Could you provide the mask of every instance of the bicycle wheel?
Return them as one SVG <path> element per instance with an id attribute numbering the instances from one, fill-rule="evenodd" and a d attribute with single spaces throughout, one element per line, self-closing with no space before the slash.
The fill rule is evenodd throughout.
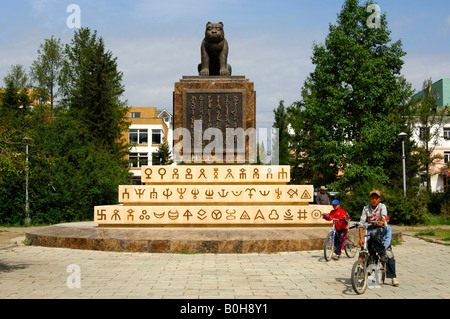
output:
<path id="1" fill-rule="evenodd" d="M 356 254 L 358 248 L 356 244 L 356 240 L 354 234 L 350 234 L 350 232 L 347 236 L 344 247 L 344 250 L 348 258 L 353 258 Z"/>
<path id="2" fill-rule="evenodd" d="M 366 264 L 360 259 L 358 259 L 353 265 L 352 269 L 351 278 L 352 286 L 354 290 L 357 294 L 363 294 L 365 291 L 367 287 L 367 277 Z"/>
<path id="3" fill-rule="evenodd" d="M 334 252 L 334 232 L 329 232 L 325 240 L 324 247 L 324 257 L 326 261 L 327 261 L 331 260 L 332 257 Z"/>

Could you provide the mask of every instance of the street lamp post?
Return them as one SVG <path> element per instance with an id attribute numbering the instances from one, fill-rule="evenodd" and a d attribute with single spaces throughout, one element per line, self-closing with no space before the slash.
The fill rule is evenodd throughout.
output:
<path id="1" fill-rule="evenodd" d="M 29 178 L 28 166 L 28 162 L 29 162 L 28 158 L 29 154 L 29 144 L 28 142 L 30 138 L 26 137 L 24 137 L 24 139 L 26 143 L 26 177 L 25 196 L 25 224 L 28 225 L 32 222 L 31 221 L 29 213 L 29 195 L 28 191 L 29 185 L 28 176 Z"/>
<path id="2" fill-rule="evenodd" d="M 406 164 L 405 145 L 405 139 L 407 135 L 407 134 L 403 132 L 399 134 L 399 136 L 402 140 L 402 150 L 403 168 L 403 184 L 404 196 L 406 199 Z"/>

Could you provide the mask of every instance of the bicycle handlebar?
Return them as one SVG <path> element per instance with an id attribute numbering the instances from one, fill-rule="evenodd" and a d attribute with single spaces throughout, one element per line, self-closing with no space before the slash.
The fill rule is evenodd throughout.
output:
<path id="1" fill-rule="evenodd" d="M 363 227 L 359 227 L 362 228 L 367 228 L 371 225 L 378 225 L 376 224 L 380 221 L 371 221 L 369 222 L 365 222 L 363 223 Z"/>

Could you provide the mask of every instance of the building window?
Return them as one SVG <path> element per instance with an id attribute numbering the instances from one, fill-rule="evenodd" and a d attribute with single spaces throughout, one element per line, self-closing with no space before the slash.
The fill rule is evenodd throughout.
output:
<path id="1" fill-rule="evenodd" d="M 428 141 L 430 134 L 430 129 L 428 128 L 421 127 L 419 132 L 420 136 L 420 139 L 423 141 Z"/>
<path id="2" fill-rule="evenodd" d="M 141 116 L 141 112 L 131 112 L 130 114 L 130 118 L 140 118 Z"/>
<path id="3" fill-rule="evenodd" d="M 448 164 L 449 162 L 450 164 L 450 152 L 444 152 L 444 163 Z"/>
<path id="4" fill-rule="evenodd" d="M 148 130 L 146 129 L 130 129 L 129 132 L 129 142 L 133 144 L 148 144 Z"/>
<path id="5" fill-rule="evenodd" d="M 162 130 L 152 130 L 152 144 L 162 144 Z"/>
<path id="6" fill-rule="evenodd" d="M 134 168 L 140 168 L 140 167 L 148 165 L 148 153 L 130 153 L 129 156 L 129 167 Z"/>
<path id="7" fill-rule="evenodd" d="M 169 117 L 167 115 L 163 115 L 162 117 L 165 123 L 166 121 L 166 123 L 169 122 Z"/>
<path id="8" fill-rule="evenodd" d="M 450 139 L 450 128 L 444 128 L 443 131 L 443 138 L 446 139 Z"/>

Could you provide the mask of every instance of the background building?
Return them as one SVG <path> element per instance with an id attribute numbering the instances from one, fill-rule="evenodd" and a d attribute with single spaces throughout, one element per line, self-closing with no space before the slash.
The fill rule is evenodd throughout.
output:
<path id="1" fill-rule="evenodd" d="M 167 142 L 172 153 L 173 151 L 173 117 L 168 111 L 164 110 L 159 111 L 154 107 L 130 107 L 127 117 L 131 124 L 126 134 L 126 138 L 129 143 L 135 145 L 130 149 L 129 156 L 129 161 L 130 171 L 133 175 L 131 183 L 136 184 L 141 184 L 141 166 L 157 164 L 157 160 L 152 155 L 165 140 Z"/>
<path id="2" fill-rule="evenodd" d="M 432 147 L 434 147 L 433 155 L 441 155 L 442 159 L 438 160 L 431 168 L 431 173 L 430 184 L 432 192 L 443 191 L 450 183 L 448 165 L 450 161 L 450 118 L 447 118 L 444 122 L 444 124 L 439 126 L 437 124 L 429 129 L 433 132 L 437 132 L 439 137 L 436 142 Z M 445 106 L 450 106 L 450 78 L 444 78 L 432 84 L 432 89 L 437 96 L 437 108 Z M 415 128 L 413 138 L 420 147 L 421 145 L 420 135 L 424 133 L 424 128 L 418 123 Z M 413 97 L 419 97 L 424 95 L 422 90 Z M 426 179 L 423 178 L 422 188 L 426 188 Z"/>

